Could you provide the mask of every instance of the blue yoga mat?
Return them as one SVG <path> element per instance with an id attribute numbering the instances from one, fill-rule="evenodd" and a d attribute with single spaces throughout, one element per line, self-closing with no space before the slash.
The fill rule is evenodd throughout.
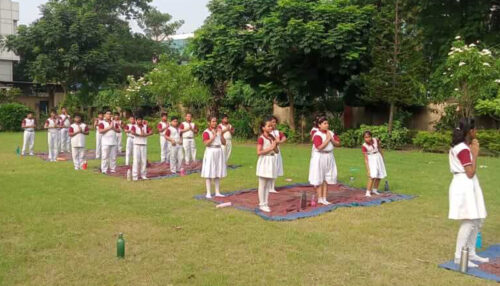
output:
<path id="1" fill-rule="evenodd" d="M 500 276 L 491 273 L 485 272 L 479 268 L 473 267 L 475 268 L 469 268 L 468 272 L 463 274 L 466 274 L 485 279 L 500 282 Z M 484 251 L 478 254 L 481 256 L 490 258 L 492 260 L 500 257 L 500 244 L 496 244 L 491 246 Z M 459 272 L 459 265 L 454 263 L 453 260 L 444 263 L 439 265 L 439 267 L 450 270 Z"/>

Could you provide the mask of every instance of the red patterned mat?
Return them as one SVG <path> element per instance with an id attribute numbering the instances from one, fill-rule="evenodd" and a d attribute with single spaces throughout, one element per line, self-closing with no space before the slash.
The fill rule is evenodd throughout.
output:
<path id="1" fill-rule="evenodd" d="M 486 272 L 496 275 L 500 277 L 500 258 L 496 258 L 488 263 L 484 263 L 479 266 L 480 269 Z"/>
<path id="2" fill-rule="evenodd" d="M 59 153 L 57 157 L 58 162 L 59 161 L 72 161 L 72 154 L 70 153 Z M 86 150 L 85 156 L 85 160 L 95 160 L 96 153 L 94 149 L 90 150 Z M 34 155 L 46 161 L 48 161 L 48 153 L 42 152 L 38 153 Z M 117 154 L 117 156 L 125 156 L 125 152 L 122 152 Z"/>
<path id="3" fill-rule="evenodd" d="M 148 162 L 147 167 L 147 177 L 151 179 L 155 179 L 168 177 L 179 176 L 179 173 L 172 173 L 170 169 L 170 164 L 168 163 L 153 162 L 153 163 Z M 200 172 L 201 171 L 202 163 L 201 161 L 196 161 L 189 164 L 183 164 L 182 166 L 185 170 L 186 175 L 188 174 Z M 107 175 L 115 177 L 121 177 L 125 179 L 127 178 L 127 172 L 132 166 L 121 165 L 123 166 L 117 166 L 116 173 L 107 173 Z"/>

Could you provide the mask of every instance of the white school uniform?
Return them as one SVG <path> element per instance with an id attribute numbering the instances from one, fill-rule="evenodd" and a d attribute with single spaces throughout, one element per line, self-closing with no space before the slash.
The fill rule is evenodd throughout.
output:
<path id="1" fill-rule="evenodd" d="M 60 150 L 63 152 L 70 152 L 70 138 L 68 132 L 69 128 L 71 124 L 71 119 L 70 115 L 61 114 L 59 117 L 60 122 L 61 126 L 60 133 Z"/>
<path id="2" fill-rule="evenodd" d="M 84 133 L 79 133 L 71 138 L 72 156 L 75 170 L 81 169 L 83 164 L 85 160 L 85 146 L 86 146 L 85 142 L 86 138 Z M 90 130 L 86 124 L 82 123 L 78 124 L 74 123 L 69 127 L 69 133 L 73 133 L 81 131 L 82 132 L 87 132 Z"/>
<path id="3" fill-rule="evenodd" d="M 278 176 L 278 172 L 277 157 L 275 152 L 271 150 L 271 152 L 265 155 L 260 155 L 258 158 L 256 171 L 256 175 L 259 177 L 271 179 L 276 179 Z M 265 136 L 261 135 L 258 140 L 258 145 L 262 145 L 262 149 L 268 149 L 272 144 L 272 139 Z"/>
<path id="4" fill-rule="evenodd" d="M 482 219 L 486 218 L 487 214 L 481 187 L 476 173 L 473 178 L 469 178 L 465 172 L 465 166 L 472 164 L 472 157 L 469 146 L 463 142 L 450 149 L 449 154 L 449 158 L 450 170 L 453 175 L 453 178 L 449 188 L 449 219 L 460 220 L 467 219 L 471 220 L 476 219 Z"/>
<path id="5" fill-rule="evenodd" d="M 226 145 L 222 145 L 224 146 L 222 148 L 225 156 L 226 162 L 228 161 L 231 155 L 232 151 L 232 132 L 233 128 L 231 124 L 223 125 L 225 124 L 219 124 L 218 128 L 222 130 L 223 132 L 227 130 L 230 130 L 226 132 L 223 135 L 226 141 Z"/>
<path id="6" fill-rule="evenodd" d="M 134 136 L 133 162 L 132 173 L 133 180 L 138 180 L 139 172 L 142 179 L 147 179 L 147 137 Z M 148 133 L 152 130 L 146 125 L 141 125 L 141 127 L 137 124 L 132 127 L 132 132 L 139 135 L 143 135 Z"/>
<path id="7" fill-rule="evenodd" d="M 59 122 L 57 118 L 53 119 L 52 118 L 48 118 L 45 124 L 48 128 L 48 143 L 49 155 L 48 157 L 49 161 L 56 161 L 58 153 L 58 144 L 59 146 L 58 138 L 59 132 L 58 125 L 59 127 Z"/>
<path id="8" fill-rule="evenodd" d="M 224 153 L 222 149 L 222 140 L 220 135 L 214 135 L 211 129 L 209 128 L 203 132 L 203 140 L 209 140 L 215 137 L 214 141 L 210 144 L 206 146 L 203 161 L 201 173 L 201 177 L 211 179 L 219 178 L 223 178 L 227 176 L 226 162 Z"/>
<path id="9" fill-rule="evenodd" d="M 279 145 L 278 147 L 279 152 L 280 153 L 276 154 L 276 159 L 278 176 L 280 177 L 284 175 L 284 172 L 282 155 Z M 278 130 L 273 130 L 271 133 L 275 138 L 281 140 L 284 136 L 284 134 Z"/>
<path id="10" fill-rule="evenodd" d="M 157 127 L 158 131 L 163 130 L 162 132 L 159 132 L 160 142 L 160 148 L 161 152 L 160 153 L 161 155 L 160 162 L 169 162 L 169 156 L 170 142 L 166 140 L 165 135 L 169 126 L 168 122 L 166 122 L 160 121 Z"/>
<path id="11" fill-rule="evenodd" d="M 127 134 L 126 144 L 125 159 L 125 165 L 130 165 L 130 159 L 133 155 L 134 137 L 134 135 L 129 132 L 125 134 Z M 125 127 L 126 132 L 127 131 L 130 131 L 134 125 L 135 124 L 128 123 Z"/>
<path id="12" fill-rule="evenodd" d="M 30 155 L 34 155 L 34 149 L 35 129 L 34 127 L 30 127 L 28 128 L 24 128 L 23 145 L 22 151 L 22 155 L 24 156 L 28 148 L 29 154 Z M 29 118 L 25 118 L 22 122 L 22 126 L 36 126 L 36 122 L 34 118 L 30 119 Z"/>
<path id="13" fill-rule="evenodd" d="M 116 132 L 112 129 L 101 135 L 101 142 L 102 146 L 101 157 L 102 155 L 101 162 L 101 172 L 106 173 L 109 167 L 111 172 L 115 172 L 116 168 L 117 148 L 117 141 Z M 99 125 L 99 129 L 105 129 L 113 125 L 116 127 L 116 125 L 113 121 L 109 121 L 103 120 L 101 124 Z"/>
<path id="14" fill-rule="evenodd" d="M 101 158 L 102 148 L 102 135 L 99 131 L 99 125 L 105 120 L 97 119 L 96 132 L 96 159 L 100 159 Z"/>
<path id="15" fill-rule="evenodd" d="M 179 128 L 171 126 L 169 126 L 165 133 L 168 137 L 174 140 L 176 144 L 174 146 L 170 141 L 168 145 L 170 150 L 169 152 L 170 168 L 171 172 L 176 173 L 181 169 L 183 160 L 183 148 L 182 144 L 183 144 Z"/>
<path id="16" fill-rule="evenodd" d="M 196 146 L 194 137 L 195 135 L 194 131 L 192 130 L 188 130 L 190 131 L 182 132 L 183 145 L 184 151 L 184 156 L 186 163 L 187 164 L 192 163 L 191 162 L 196 160 Z M 189 123 L 187 122 L 182 122 L 179 128 L 180 128 L 181 131 L 186 130 L 190 125 L 193 130 L 197 126 L 192 122 Z"/>
<path id="17" fill-rule="evenodd" d="M 117 143 L 117 152 L 120 153 L 122 152 L 122 121 L 120 120 L 114 120 L 115 126 L 119 126 L 120 132 L 114 132 L 116 133 Z"/>
<path id="18" fill-rule="evenodd" d="M 320 186 L 325 180 L 327 184 L 337 184 L 337 168 L 333 152 L 334 146 L 332 142 L 329 142 L 323 150 L 319 150 L 318 148 L 326 139 L 326 133 L 319 131 L 314 134 L 313 139 L 313 151 L 311 156 L 309 172 L 309 183 L 314 186 Z M 334 136 L 333 132 L 327 131 L 331 133 L 332 137 Z"/>
<path id="19" fill-rule="evenodd" d="M 368 162 L 369 174 L 370 172 L 370 178 L 375 179 L 384 179 L 387 175 L 384 160 L 379 150 L 379 143 L 377 138 L 372 138 L 372 144 L 368 144 L 365 142 L 362 146 L 362 152 L 367 156 Z"/>

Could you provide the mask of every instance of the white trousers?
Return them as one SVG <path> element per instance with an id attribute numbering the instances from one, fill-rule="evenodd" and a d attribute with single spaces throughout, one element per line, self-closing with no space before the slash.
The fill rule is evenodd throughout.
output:
<path id="1" fill-rule="evenodd" d="M 122 152 L 122 132 L 118 133 L 116 133 L 117 141 L 117 152 L 120 153 Z"/>
<path id="2" fill-rule="evenodd" d="M 85 159 L 85 147 L 72 147 L 72 157 L 74 165 L 74 167 L 76 170 L 81 169 Z"/>
<path id="3" fill-rule="evenodd" d="M 58 136 L 59 132 L 55 131 L 51 131 L 49 130 L 47 134 L 49 136 L 48 137 L 49 161 L 56 161 L 58 153 Z"/>
<path id="4" fill-rule="evenodd" d="M 63 152 L 70 152 L 71 150 L 70 148 L 71 144 L 69 134 L 69 129 L 67 128 L 61 128 L 60 131 L 60 150 Z"/>
<path id="5" fill-rule="evenodd" d="M 178 172 L 181 168 L 183 160 L 183 149 L 182 145 L 178 145 L 172 146 L 174 145 L 170 144 L 170 168 L 171 172 Z"/>
<path id="6" fill-rule="evenodd" d="M 456 249 L 455 254 L 455 259 L 460 259 L 461 255 L 461 251 L 463 247 L 469 247 L 469 256 L 476 255 L 476 244 L 477 236 L 481 228 L 483 223 L 483 219 L 476 219 L 470 220 L 466 219 L 461 221 L 461 223 L 457 237 Z"/>
<path id="7" fill-rule="evenodd" d="M 134 144 L 133 151 L 133 161 L 132 174 L 133 180 L 137 180 L 139 176 L 139 172 L 140 174 L 141 178 L 146 179 L 147 172 L 146 167 L 147 169 L 147 145 L 144 145 Z"/>
<path id="8" fill-rule="evenodd" d="M 196 149 L 195 140 L 193 139 L 183 139 L 184 156 L 186 164 L 188 164 L 196 160 Z"/>
<path id="9" fill-rule="evenodd" d="M 222 148 L 225 155 L 226 162 L 228 162 L 230 156 L 232 151 L 232 144 L 231 140 L 226 140 L 226 145 L 222 145 Z"/>
<path id="10" fill-rule="evenodd" d="M 26 155 L 25 154 L 28 148 L 29 151 L 29 154 L 32 155 L 34 154 L 34 146 L 35 132 L 33 131 L 24 131 L 23 146 L 22 151 L 22 155 Z"/>
<path id="11" fill-rule="evenodd" d="M 56 143 L 57 153 L 58 155 L 61 151 L 61 147 L 60 149 L 61 145 L 60 147 L 61 137 L 60 130 L 58 129 L 56 133 Z"/>
<path id="12" fill-rule="evenodd" d="M 126 144 L 125 165 L 130 165 L 130 159 L 133 155 L 134 139 L 130 137 L 127 136 Z"/>
<path id="13" fill-rule="evenodd" d="M 165 139 L 165 137 L 161 135 L 160 136 L 160 141 L 161 155 L 160 162 L 169 162 L 170 145 L 171 145 L 169 141 Z"/>
<path id="14" fill-rule="evenodd" d="M 96 159 L 97 159 L 101 158 L 102 148 L 102 134 L 98 131 L 96 131 Z"/>
<path id="15" fill-rule="evenodd" d="M 258 195 L 259 199 L 259 206 L 261 207 L 268 206 L 268 202 L 269 192 L 270 191 L 272 186 L 275 179 L 274 179 L 259 177 Z"/>
<path id="16" fill-rule="evenodd" d="M 107 172 L 109 167 L 111 172 L 115 172 L 116 168 L 117 149 L 117 145 L 103 145 L 102 148 L 101 168 L 101 172 L 105 173 Z"/>

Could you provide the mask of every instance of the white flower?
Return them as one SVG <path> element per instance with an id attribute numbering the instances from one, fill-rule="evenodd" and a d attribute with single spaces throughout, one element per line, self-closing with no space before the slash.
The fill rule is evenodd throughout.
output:
<path id="1" fill-rule="evenodd" d="M 450 67 L 446 70 L 451 71 L 451 68 Z"/>
<path id="2" fill-rule="evenodd" d="M 456 51 L 460 53 L 464 51 L 463 50 L 459 48 L 457 48 Z"/>
<path id="3" fill-rule="evenodd" d="M 456 88 L 453 90 L 458 92 L 459 90 L 460 89 Z"/>
<path id="4" fill-rule="evenodd" d="M 455 39 L 458 40 L 462 38 L 460 36 L 456 36 Z"/>
<path id="5" fill-rule="evenodd" d="M 443 75 L 446 75 L 448 73 L 444 72 L 443 71 Z"/>
<path id="6" fill-rule="evenodd" d="M 472 43 L 468 46 L 471 47 L 475 47 L 477 46 L 473 43 Z"/>
<path id="7" fill-rule="evenodd" d="M 487 66 L 490 67 L 490 64 L 486 62 L 485 63 L 484 61 L 483 66 Z"/>
<path id="8" fill-rule="evenodd" d="M 480 53 L 482 55 L 489 55 L 487 56 L 491 55 L 491 51 L 487 49 L 483 49 Z"/>
<path id="9" fill-rule="evenodd" d="M 452 51 L 447 54 L 450 56 L 454 54 L 454 51 Z"/>
<path id="10" fill-rule="evenodd" d="M 459 64 L 459 66 L 462 66 L 466 64 L 466 63 L 461 61 Z"/>
<path id="11" fill-rule="evenodd" d="M 497 79 L 493 82 L 498 83 L 500 84 L 500 79 Z"/>

